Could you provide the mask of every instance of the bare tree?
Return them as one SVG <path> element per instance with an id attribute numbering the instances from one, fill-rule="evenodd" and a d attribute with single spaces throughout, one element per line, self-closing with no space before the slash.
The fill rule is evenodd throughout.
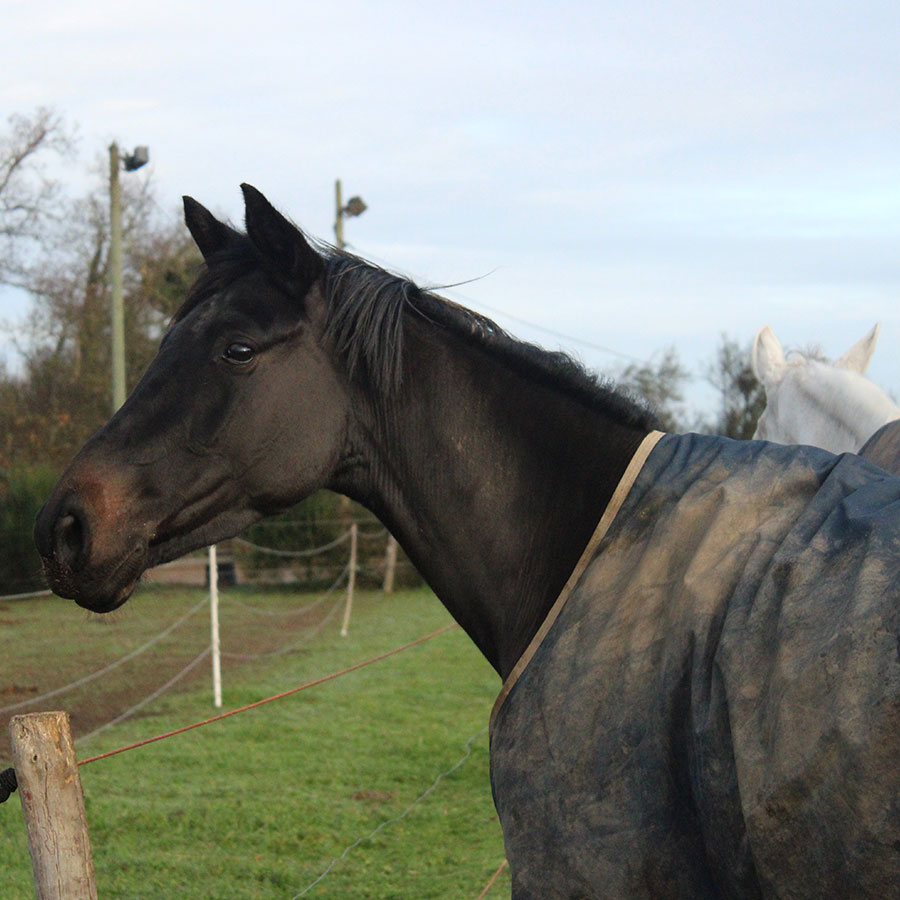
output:
<path id="1" fill-rule="evenodd" d="M 689 372 L 682 366 L 675 346 L 670 346 L 654 356 L 653 360 L 643 363 L 632 363 L 623 368 L 616 378 L 617 383 L 646 400 L 657 415 L 664 430 L 671 432 L 677 432 L 684 429 L 685 412 L 683 390 L 684 383 L 689 377 Z"/>
<path id="2" fill-rule="evenodd" d="M 17 327 L 13 342 L 18 352 L 17 372 L 0 372 L 0 465 L 40 460 L 59 466 L 108 416 L 110 400 L 109 210 L 103 167 L 98 164 L 96 185 L 81 199 L 59 198 L 62 221 L 46 229 L 22 273 L 21 284 L 31 296 L 31 311 Z M 199 255 L 179 217 L 163 213 L 154 199 L 149 179 L 129 179 L 122 190 L 127 384 L 133 386 L 155 352 L 160 337 L 172 313 L 183 300 L 199 266 Z"/>
<path id="3" fill-rule="evenodd" d="M 40 108 L 29 116 L 14 114 L 7 119 L 7 132 L 0 134 L 0 283 L 20 284 L 29 252 L 41 239 L 48 222 L 56 217 L 54 206 L 59 196 L 59 183 L 48 174 L 47 167 L 50 158 L 67 154 L 72 149 L 73 139 L 59 115 L 46 108 Z"/>
<path id="4" fill-rule="evenodd" d="M 707 430 L 733 438 L 744 440 L 752 438 L 759 417 L 765 408 L 766 403 L 765 392 L 753 373 L 750 360 L 751 352 L 749 346 L 742 346 L 736 341 L 722 333 L 715 360 L 707 365 L 704 373 L 707 381 L 719 392 L 720 406 L 714 421 Z"/>

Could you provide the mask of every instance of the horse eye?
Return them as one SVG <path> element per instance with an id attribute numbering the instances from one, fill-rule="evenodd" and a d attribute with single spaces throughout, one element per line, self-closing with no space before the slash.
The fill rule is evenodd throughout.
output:
<path id="1" fill-rule="evenodd" d="M 247 344 L 238 342 L 228 346 L 223 353 L 223 358 L 228 362 L 239 365 L 244 365 L 251 362 L 255 356 L 255 350 Z"/>

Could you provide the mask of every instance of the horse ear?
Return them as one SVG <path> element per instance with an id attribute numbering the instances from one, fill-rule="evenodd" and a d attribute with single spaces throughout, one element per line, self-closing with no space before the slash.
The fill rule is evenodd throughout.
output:
<path id="1" fill-rule="evenodd" d="M 759 331 L 755 337 L 752 350 L 752 368 L 757 380 L 764 384 L 771 383 L 778 380 L 786 364 L 782 347 L 778 339 L 770 327 L 766 325 Z"/>
<path id="2" fill-rule="evenodd" d="M 247 184 L 242 184 L 246 210 L 246 225 L 248 237 L 264 259 L 274 263 L 278 272 L 300 282 L 305 292 L 324 270 L 321 257 L 310 245 L 301 231 L 277 211 L 258 190 Z"/>
<path id="3" fill-rule="evenodd" d="M 227 225 L 221 222 L 208 210 L 194 199 L 188 196 L 183 196 L 185 223 L 205 260 L 214 253 L 224 250 L 234 240 L 239 237 L 238 233 Z"/>
<path id="4" fill-rule="evenodd" d="M 880 330 L 880 323 L 876 323 L 872 330 L 849 349 L 836 361 L 835 365 L 864 375 L 873 354 Z"/>

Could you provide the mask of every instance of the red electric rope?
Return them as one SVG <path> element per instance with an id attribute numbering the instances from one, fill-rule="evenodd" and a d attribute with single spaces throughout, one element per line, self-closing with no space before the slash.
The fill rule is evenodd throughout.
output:
<path id="1" fill-rule="evenodd" d="M 483 900 L 491 889 L 502 872 L 509 862 L 505 858 L 504 860 L 492 876 L 487 884 L 479 895 L 477 900 Z"/>
<path id="2" fill-rule="evenodd" d="M 436 637 L 459 626 L 453 623 L 409 643 L 336 672 L 275 695 L 254 702 L 247 705 L 212 717 L 129 745 L 78 761 L 77 765 L 80 766 L 116 755 L 226 718 L 291 695 L 312 687 L 329 681 L 390 657 Z"/>

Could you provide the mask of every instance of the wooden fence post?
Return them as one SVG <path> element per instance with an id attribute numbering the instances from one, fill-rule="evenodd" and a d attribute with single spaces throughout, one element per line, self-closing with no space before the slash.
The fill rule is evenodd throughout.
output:
<path id="1" fill-rule="evenodd" d="M 385 564 L 385 573 L 383 585 L 383 591 L 386 595 L 392 593 L 394 589 L 394 584 L 398 545 L 396 539 L 389 533 L 386 547 Z"/>
<path id="2" fill-rule="evenodd" d="M 349 569 L 346 602 L 341 632 L 341 636 L 346 637 L 348 633 L 354 593 L 357 567 L 357 551 L 358 529 L 357 523 L 354 522 L 351 526 L 350 553 Z"/>
<path id="3" fill-rule="evenodd" d="M 75 760 L 74 747 L 67 712 L 55 711 L 14 716 L 10 721 L 9 730 L 14 763 L 32 863 L 37 900 L 97 900 L 92 857 L 85 813 L 83 792 Z"/>
<path id="4" fill-rule="evenodd" d="M 210 600 L 211 646 L 214 705 L 217 709 L 222 707 L 221 655 L 220 644 L 219 613 L 219 586 L 217 548 L 215 544 L 208 547 L 208 557 Z"/>

